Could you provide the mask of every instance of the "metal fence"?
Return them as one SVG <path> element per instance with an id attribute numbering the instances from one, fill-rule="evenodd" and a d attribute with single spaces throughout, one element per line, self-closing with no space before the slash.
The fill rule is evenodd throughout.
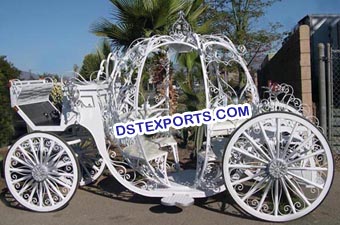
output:
<path id="1" fill-rule="evenodd" d="M 332 146 L 333 151 L 338 154 L 340 154 L 340 50 L 330 49 L 330 53 L 329 68 L 328 73 L 329 79 L 328 88 L 331 90 L 328 97 L 331 98 L 332 102 L 329 114 L 331 125 L 329 132 L 328 137 Z"/>

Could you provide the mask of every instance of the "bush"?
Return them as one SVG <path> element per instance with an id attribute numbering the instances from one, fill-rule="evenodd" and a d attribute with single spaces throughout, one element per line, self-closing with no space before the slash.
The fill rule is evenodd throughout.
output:
<path id="1" fill-rule="evenodd" d="M 13 111 L 10 106 L 10 98 L 8 84 L 9 80 L 14 79 L 19 77 L 20 73 L 18 69 L 13 66 L 13 64 L 7 61 L 5 56 L 0 56 L 0 147 L 8 144 L 12 138 L 14 133 L 13 120 Z"/>

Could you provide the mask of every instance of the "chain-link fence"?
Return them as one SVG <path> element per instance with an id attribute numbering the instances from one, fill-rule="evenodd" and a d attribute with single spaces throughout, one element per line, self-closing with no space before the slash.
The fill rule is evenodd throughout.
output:
<path id="1" fill-rule="evenodd" d="M 331 87 L 333 99 L 332 97 L 332 116 L 331 121 L 332 125 L 331 130 L 331 135 L 330 139 L 333 151 L 339 155 L 340 153 L 340 50 L 336 50 L 332 49 L 331 52 L 331 58 L 330 62 L 331 64 L 330 73 L 331 83 L 332 87 Z"/>

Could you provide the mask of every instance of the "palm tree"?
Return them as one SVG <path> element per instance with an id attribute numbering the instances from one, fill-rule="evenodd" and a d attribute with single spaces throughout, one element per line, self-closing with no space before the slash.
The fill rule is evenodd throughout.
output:
<path id="1" fill-rule="evenodd" d="M 132 42 L 139 38 L 143 38 L 150 37 L 154 35 L 164 34 L 168 34 L 169 30 L 178 17 L 178 12 L 183 11 L 188 21 L 195 32 L 203 34 L 211 32 L 211 25 L 213 20 L 208 20 L 203 23 L 199 18 L 208 7 L 204 4 L 204 0 L 110 0 L 114 7 L 112 12 L 113 22 L 107 19 L 103 18 L 92 25 L 91 30 L 96 35 L 108 38 L 114 48 L 128 48 Z M 185 99 L 182 105 L 187 105 L 186 109 L 191 111 L 202 107 L 202 96 L 191 91 L 192 89 L 194 77 L 193 64 L 199 59 L 197 53 L 189 54 L 179 56 L 179 62 L 188 69 L 185 73 L 189 76 L 182 74 L 177 76 L 179 84 L 185 93 Z M 177 95 L 176 90 L 171 90 L 172 104 L 177 104 Z M 155 55 L 155 61 L 160 61 L 163 56 Z M 195 136 L 202 136 L 203 132 L 196 131 Z M 172 105 L 171 108 L 177 108 L 177 106 Z M 170 86 L 172 89 L 172 82 Z M 151 73 L 150 76 L 155 73 Z M 186 143 L 186 138 L 184 138 Z"/>
<path id="2" fill-rule="evenodd" d="M 102 60 L 107 58 L 111 51 L 111 47 L 110 44 L 107 39 L 104 39 L 101 43 L 97 48 L 95 52 L 93 53 L 88 54 L 84 57 L 82 65 L 79 72 L 86 80 L 90 80 L 91 76 L 94 78 L 95 74 L 98 70 L 100 66 Z"/>
<path id="3" fill-rule="evenodd" d="M 95 35 L 106 37 L 111 40 L 113 47 L 127 47 L 135 40 L 142 37 L 150 37 L 157 34 L 167 34 L 170 27 L 178 17 L 178 12 L 182 11 L 186 14 L 187 19 L 193 26 L 194 30 L 200 33 L 205 33 L 209 31 L 211 21 L 200 23 L 199 16 L 208 8 L 203 4 L 203 0 L 110 0 L 113 6 L 112 18 L 114 22 L 112 22 L 107 19 L 103 18 L 92 25 L 91 30 Z"/>
<path id="4" fill-rule="evenodd" d="M 193 51 L 191 52 L 178 54 L 176 60 L 180 67 L 181 68 L 185 68 L 177 72 L 175 79 L 177 83 L 180 87 L 183 93 L 179 99 L 179 106 L 182 111 L 194 111 L 203 109 L 205 107 L 205 103 L 204 92 L 196 91 L 195 90 L 194 82 L 197 81 L 202 82 L 202 77 L 201 64 L 199 56 L 197 52 Z"/>

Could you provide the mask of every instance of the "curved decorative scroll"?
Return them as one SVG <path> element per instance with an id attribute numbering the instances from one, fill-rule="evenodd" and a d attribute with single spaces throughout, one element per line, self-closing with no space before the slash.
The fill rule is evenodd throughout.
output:
<path id="1" fill-rule="evenodd" d="M 312 116 L 313 114 L 311 107 L 307 105 L 302 103 L 301 99 L 294 97 L 294 90 L 292 86 L 284 83 L 280 84 L 275 83 L 270 87 L 263 87 L 267 90 L 265 92 L 266 98 L 262 100 L 260 104 L 258 109 L 259 113 L 273 111 L 285 111 L 292 112 L 305 117 L 312 122 L 323 132 L 325 131 L 320 127 L 318 117 Z"/>
<path id="2" fill-rule="evenodd" d="M 179 17 L 175 23 L 173 25 L 169 33 L 170 35 L 179 39 L 182 39 L 186 37 L 192 33 L 192 29 L 189 23 L 186 21 L 184 12 L 182 11 L 179 12 Z"/>

